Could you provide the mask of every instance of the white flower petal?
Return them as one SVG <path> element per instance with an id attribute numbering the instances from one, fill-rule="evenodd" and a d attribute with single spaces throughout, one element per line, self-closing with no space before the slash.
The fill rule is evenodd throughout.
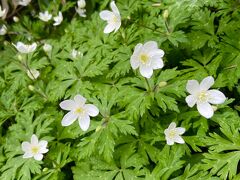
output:
<path id="1" fill-rule="evenodd" d="M 23 142 L 22 142 L 21 146 L 23 151 L 26 152 L 30 151 L 31 147 L 30 143 L 25 141 Z"/>
<path id="2" fill-rule="evenodd" d="M 69 126 L 70 125 L 77 119 L 78 115 L 72 112 L 68 112 L 63 118 L 61 122 L 62 126 Z"/>
<path id="3" fill-rule="evenodd" d="M 108 10 L 103 10 L 105 11 L 101 11 L 99 15 L 100 15 L 100 18 L 107 21 L 113 18 L 114 15 L 113 12 L 112 12 Z"/>
<path id="4" fill-rule="evenodd" d="M 49 150 L 46 148 L 40 148 L 39 153 L 47 153 Z"/>
<path id="5" fill-rule="evenodd" d="M 218 90 L 210 90 L 206 92 L 210 93 L 209 94 L 209 97 L 208 102 L 212 104 L 220 104 L 224 103 L 224 102 L 226 99 L 225 95 L 221 92 Z"/>
<path id="6" fill-rule="evenodd" d="M 115 25 L 115 29 L 114 33 L 118 31 L 118 30 L 121 26 L 121 20 L 120 22 L 116 22 Z"/>
<path id="7" fill-rule="evenodd" d="M 43 159 L 43 155 L 39 153 L 39 154 L 34 155 L 34 159 L 38 161 L 41 161 Z"/>
<path id="8" fill-rule="evenodd" d="M 90 119 L 89 115 L 85 114 L 84 116 L 79 116 L 79 119 L 78 117 L 80 127 L 83 131 L 87 131 L 90 125 Z"/>
<path id="9" fill-rule="evenodd" d="M 141 52 L 143 45 L 144 44 L 139 43 L 135 46 L 133 55 L 139 55 L 140 51 Z"/>
<path id="10" fill-rule="evenodd" d="M 208 90 L 214 83 L 214 78 L 211 76 L 207 76 L 209 77 L 204 78 L 200 84 L 200 89 L 203 90 Z"/>
<path id="11" fill-rule="evenodd" d="M 164 55 L 165 54 L 163 50 L 159 49 L 153 49 L 155 50 L 151 50 L 149 53 L 149 55 L 150 57 L 157 56 L 160 58 L 162 58 Z"/>
<path id="12" fill-rule="evenodd" d="M 29 152 L 25 152 L 27 153 L 24 153 L 23 158 L 29 158 L 33 157 L 33 154 Z"/>
<path id="13" fill-rule="evenodd" d="M 37 145 L 38 143 L 38 138 L 34 133 L 31 137 L 31 145 Z"/>
<path id="14" fill-rule="evenodd" d="M 27 50 L 25 44 L 24 44 L 21 42 L 17 42 L 17 44 L 15 46 L 17 50 L 21 53 L 27 53 Z"/>
<path id="15" fill-rule="evenodd" d="M 107 24 L 107 25 L 104 30 L 104 33 L 107 34 L 113 31 L 114 31 L 115 27 L 115 25 L 111 23 Z"/>
<path id="16" fill-rule="evenodd" d="M 45 140 L 40 140 L 39 142 L 39 146 L 45 148 L 47 147 L 48 142 Z"/>
<path id="17" fill-rule="evenodd" d="M 90 104 L 86 104 L 85 107 L 88 114 L 90 116 L 94 117 L 98 115 L 99 113 L 99 109 L 94 105 Z"/>
<path id="18" fill-rule="evenodd" d="M 184 144 L 185 143 L 184 139 L 180 136 L 176 136 L 174 140 L 176 143 Z"/>
<path id="19" fill-rule="evenodd" d="M 202 102 L 197 102 L 197 108 L 200 114 L 206 118 L 210 118 L 212 117 L 214 113 L 213 109 L 209 103 L 208 102 L 200 103 Z"/>
<path id="20" fill-rule="evenodd" d="M 65 100 L 63 101 L 59 104 L 62 109 L 70 111 L 71 110 L 75 108 L 76 106 L 76 105 L 75 101 L 71 100 Z"/>
<path id="21" fill-rule="evenodd" d="M 131 57 L 130 62 L 131 66 L 134 70 L 138 68 L 140 66 L 140 62 L 137 56 L 133 54 Z"/>
<path id="22" fill-rule="evenodd" d="M 29 46 L 28 52 L 32 52 L 35 51 L 36 47 L 37 49 L 37 45 L 38 44 L 34 43 L 33 44 Z"/>
<path id="23" fill-rule="evenodd" d="M 119 15 L 120 15 L 119 11 L 114 1 L 113 0 L 110 4 L 110 6 L 113 12 Z"/>
<path id="24" fill-rule="evenodd" d="M 139 71 L 140 69 L 140 74 L 145 77 L 148 78 L 150 78 L 151 77 L 153 73 L 153 69 L 149 66 L 140 66 Z"/>
<path id="25" fill-rule="evenodd" d="M 78 105 L 82 106 L 83 105 L 86 103 L 86 98 L 84 98 L 84 97 L 80 95 L 76 95 L 74 98 L 74 100 L 77 104 Z"/>
<path id="26" fill-rule="evenodd" d="M 196 96 L 194 95 L 190 95 L 185 98 L 187 99 L 185 99 L 189 107 L 192 107 L 196 104 L 197 100 Z"/>
<path id="27" fill-rule="evenodd" d="M 186 131 L 185 128 L 181 127 L 177 127 L 176 129 L 179 135 L 181 135 Z"/>
<path id="28" fill-rule="evenodd" d="M 170 124 L 168 128 L 168 130 L 175 129 L 176 128 L 176 124 L 177 123 L 174 122 L 170 123 Z"/>
<path id="29" fill-rule="evenodd" d="M 161 58 L 161 56 L 160 58 L 157 54 L 156 56 L 151 57 L 151 67 L 154 69 L 158 69 L 163 68 L 164 64 L 163 65 L 163 60 Z"/>
<path id="30" fill-rule="evenodd" d="M 186 90 L 191 94 L 196 95 L 199 91 L 200 90 L 198 81 L 194 80 L 188 80 L 186 87 Z"/>
<path id="31" fill-rule="evenodd" d="M 174 143 L 175 142 L 171 139 L 167 138 L 166 139 L 168 145 L 173 145 Z"/>
<path id="32" fill-rule="evenodd" d="M 154 50 L 158 49 L 158 45 L 157 42 L 153 41 L 150 41 L 146 42 L 143 46 L 145 47 L 143 47 L 145 52 L 149 53 L 150 52 Z"/>

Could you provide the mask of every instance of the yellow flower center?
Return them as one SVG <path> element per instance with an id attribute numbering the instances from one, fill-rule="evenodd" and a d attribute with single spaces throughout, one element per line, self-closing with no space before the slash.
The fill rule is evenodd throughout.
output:
<path id="1" fill-rule="evenodd" d="M 208 99 L 208 93 L 205 91 L 201 91 L 203 92 L 200 92 L 198 96 L 198 100 L 201 102 L 206 102 Z"/>
<path id="2" fill-rule="evenodd" d="M 146 54 L 141 54 L 140 57 L 140 61 L 144 64 L 146 64 L 148 62 L 149 58 L 150 57 Z"/>
<path id="3" fill-rule="evenodd" d="M 173 129 L 174 130 L 170 130 L 169 134 L 169 138 L 173 139 L 176 135 L 176 131 Z"/>
<path id="4" fill-rule="evenodd" d="M 31 149 L 31 150 L 33 154 L 37 154 L 39 151 L 39 147 L 37 146 L 33 146 Z"/>
<path id="5" fill-rule="evenodd" d="M 113 16 L 112 21 L 113 23 L 117 23 L 118 21 L 118 20 L 117 16 Z"/>
<path id="6" fill-rule="evenodd" d="M 84 109 L 80 107 L 76 109 L 75 112 L 77 114 L 85 112 L 84 111 Z"/>

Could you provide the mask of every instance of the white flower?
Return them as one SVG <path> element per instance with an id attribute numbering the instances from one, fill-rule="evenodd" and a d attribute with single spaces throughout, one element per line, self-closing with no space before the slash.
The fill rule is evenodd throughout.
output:
<path id="1" fill-rule="evenodd" d="M 104 30 L 104 33 L 109 33 L 113 31 L 115 32 L 120 28 L 121 24 L 121 17 L 118 9 L 117 6 L 116 6 L 114 1 L 113 0 L 110 4 L 110 6 L 112 10 L 112 11 L 105 10 L 100 12 L 100 16 L 103 20 L 107 21 L 107 25 Z"/>
<path id="2" fill-rule="evenodd" d="M 32 1 L 30 0 L 19 0 L 18 3 L 19 5 L 26 6 Z"/>
<path id="3" fill-rule="evenodd" d="M 48 22 L 52 17 L 51 13 L 50 15 L 48 11 L 43 12 L 45 13 L 40 12 L 39 15 L 39 19 L 40 19 L 45 22 Z"/>
<path id="4" fill-rule="evenodd" d="M 86 9 L 84 9 L 77 7 L 79 8 L 75 7 L 76 12 L 80 15 L 78 16 L 85 17 L 86 17 L 86 13 L 85 15 L 86 12 Z"/>
<path id="5" fill-rule="evenodd" d="M 5 35 L 7 32 L 7 27 L 5 25 L 1 25 L 3 26 L 0 28 L 0 35 Z"/>
<path id="6" fill-rule="evenodd" d="M 1 4 L 0 7 L 0 18 L 5 16 L 7 12 L 6 9 L 2 9 Z"/>
<path id="7" fill-rule="evenodd" d="M 22 149 L 25 153 L 24 152 L 23 158 L 32 158 L 32 156 L 35 160 L 39 161 L 43 159 L 43 154 L 48 152 L 47 146 L 48 142 L 44 140 L 41 140 L 39 141 L 37 136 L 34 133 L 31 138 L 31 142 L 30 143 L 26 141 L 22 142 Z"/>
<path id="8" fill-rule="evenodd" d="M 56 16 L 53 18 L 55 22 L 53 25 L 56 26 L 60 25 L 63 20 L 63 17 L 61 11 L 60 13 L 59 11 L 58 16 Z"/>
<path id="9" fill-rule="evenodd" d="M 221 92 L 220 91 L 215 89 L 211 90 L 208 89 L 214 84 L 214 80 L 212 76 L 207 76 L 209 77 L 204 78 L 200 84 L 195 80 L 190 80 L 187 82 L 186 89 L 191 95 L 190 95 L 186 97 L 186 101 L 189 107 L 193 107 L 196 103 L 197 105 L 197 109 L 201 115 L 205 117 L 206 118 L 210 118 L 212 117 L 214 113 L 214 109 L 213 108 L 210 104 L 222 104 L 226 99 L 225 95 Z"/>
<path id="10" fill-rule="evenodd" d="M 165 138 L 167 142 L 168 145 L 172 145 L 176 142 L 177 143 L 183 144 L 185 143 L 183 139 L 180 135 L 181 135 L 185 132 L 185 128 L 181 127 L 177 127 L 176 129 L 176 123 L 174 122 L 172 122 L 167 129 L 164 130 Z"/>
<path id="11" fill-rule="evenodd" d="M 76 7 L 75 8 L 76 12 L 80 15 L 79 16 L 83 17 L 87 17 L 86 16 L 85 12 L 86 14 L 86 9 L 85 8 L 86 4 L 85 0 L 78 0 L 77 4 L 79 5 Z"/>
<path id="12" fill-rule="evenodd" d="M 86 4 L 85 0 L 78 0 L 77 5 L 78 3 L 78 7 L 82 9 L 85 8 Z"/>
<path id="13" fill-rule="evenodd" d="M 61 121 L 62 126 L 68 126 L 72 124 L 76 119 L 78 119 L 80 127 L 83 131 L 87 131 L 88 127 L 89 129 L 90 121 L 90 116 L 94 117 L 98 115 L 99 111 L 97 107 L 95 105 L 89 104 L 84 104 L 86 103 L 86 99 L 82 96 L 80 95 L 76 95 L 74 98 L 74 100 L 65 100 L 60 103 L 60 106 L 62 109 L 70 111 L 63 117 L 62 122 Z"/>
<path id="14" fill-rule="evenodd" d="M 131 66 L 134 70 L 138 68 L 139 68 L 140 72 L 141 75 L 147 78 L 149 78 L 152 76 L 154 68 L 155 69 L 159 69 L 163 67 L 164 66 L 162 58 L 164 55 L 164 51 L 160 49 L 158 49 L 158 46 L 156 42 L 154 41 L 149 41 L 144 44 L 139 43 L 139 44 L 136 45 L 132 56 L 130 60 Z"/>
<path id="15" fill-rule="evenodd" d="M 31 70 L 27 70 L 27 75 L 28 75 L 30 79 L 34 80 L 38 78 L 40 74 L 40 72 L 38 70 L 34 69 L 29 69 Z"/>
<path id="16" fill-rule="evenodd" d="M 79 51 L 78 51 L 75 49 L 73 49 L 71 53 L 72 58 L 74 58 L 74 59 L 78 57 L 79 56 L 83 56 L 83 54 Z"/>
<path id="17" fill-rule="evenodd" d="M 30 45 L 27 45 L 21 42 L 17 42 L 17 43 L 18 44 L 14 45 L 19 52 L 22 53 L 26 54 L 29 53 L 34 52 L 37 46 L 37 45 L 38 44 L 34 43 Z"/>
<path id="18" fill-rule="evenodd" d="M 43 47 L 43 49 L 45 52 L 49 52 L 52 51 L 52 46 L 49 44 L 45 43 Z"/>

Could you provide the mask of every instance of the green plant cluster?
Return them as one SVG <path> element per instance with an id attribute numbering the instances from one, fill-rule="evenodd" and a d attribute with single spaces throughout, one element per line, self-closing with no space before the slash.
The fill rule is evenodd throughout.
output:
<path id="1" fill-rule="evenodd" d="M 52 0 L 38 0 L 23 8 L 14 10 L 1 24 L 5 24 L 8 29 L 7 35 L 0 36 L 0 170 L 0 180 L 59 180 L 63 179 L 88 180 L 124 180 L 147 179 L 199 180 L 240 179 L 239 167 L 240 153 L 240 119 L 239 115 L 240 85 L 240 0 L 115 0 L 123 20 L 121 27 L 116 33 L 105 34 L 102 32 L 107 23 L 99 18 L 99 12 L 109 8 L 110 0 L 86 0 L 87 18 L 80 17 L 75 12 L 76 1 Z M 211 120 L 201 116 L 195 107 L 190 109 L 185 102 L 187 80 L 195 79 L 200 81 L 207 76 L 213 76 L 215 80 L 214 88 L 222 91 L 228 99 L 224 104 L 217 106 L 217 110 Z M 130 58 L 136 44 L 154 40 L 165 53 L 163 69 L 155 70 L 152 77 L 146 81 L 137 70 L 133 70 L 130 65 Z M 97 106 L 100 111 L 99 115 L 91 119 L 90 128 L 85 132 L 80 129 L 77 122 L 65 128 L 60 124 L 65 112 L 58 106 L 61 101 L 72 98 L 78 94 L 85 96 L 88 102 Z M 48 141 L 49 152 L 45 154 L 42 161 L 22 158 L 21 142 L 29 140 L 32 134 Z M 164 131 L 172 121 L 187 129 L 183 136 L 185 144 L 166 145 Z M 45 10 L 55 13 L 62 11 L 64 19 L 61 25 L 57 26 L 39 20 L 38 13 Z M 37 42 L 38 46 L 34 54 L 20 55 L 14 46 L 19 41 L 27 43 Z M 35 80 L 30 79 L 26 72 L 28 67 L 40 70 L 40 76 Z M 54 49 L 48 53 L 44 52 L 42 47 L 44 43 L 50 43 Z M 82 56 L 74 58 L 70 55 L 73 48 L 81 52 Z M 18 22 L 12 21 L 13 15 L 19 18 Z"/>

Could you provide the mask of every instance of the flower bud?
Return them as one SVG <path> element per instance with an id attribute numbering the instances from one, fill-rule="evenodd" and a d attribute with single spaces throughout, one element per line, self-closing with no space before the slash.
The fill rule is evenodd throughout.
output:
<path id="1" fill-rule="evenodd" d="M 19 22 L 19 18 L 16 16 L 14 16 L 13 19 L 14 22 Z"/>
<path id="2" fill-rule="evenodd" d="M 167 10 L 166 9 L 163 13 L 163 18 L 166 20 L 167 19 L 169 15 L 169 11 Z"/>
<path id="3" fill-rule="evenodd" d="M 166 81 L 162 81 L 159 83 L 159 87 L 164 87 L 168 84 L 167 83 Z"/>
<path id="4" fill-rule="evenodd" d="M 8 41 L 4 41 L 4 45 L 6 46 L 10 43 Z"/>
<path id="5" fill-rule="evenodd" d="M 17 56 L 18 60 L 22 61 L 23 59 L 22 55 L 18 54 L 20 55 Z"/>
<path id="6" fill-rule="evenodd" d="M 43 168 L 42 172 L 43 171 L 44 172 L 48 171 L 48 168 Z"/>
<path id="7" fill-rule="evenodd" d="M 94 131 L 97 132 L 103 127 L 101 126 L 97 126 L 96 130 Z"/>
<path id="8" fill-rule="evenodd" d="M 32 85 L 29 85 L 28 88 L 30 91 L 34 91 L 35 89 L 36 88 Z"/>

